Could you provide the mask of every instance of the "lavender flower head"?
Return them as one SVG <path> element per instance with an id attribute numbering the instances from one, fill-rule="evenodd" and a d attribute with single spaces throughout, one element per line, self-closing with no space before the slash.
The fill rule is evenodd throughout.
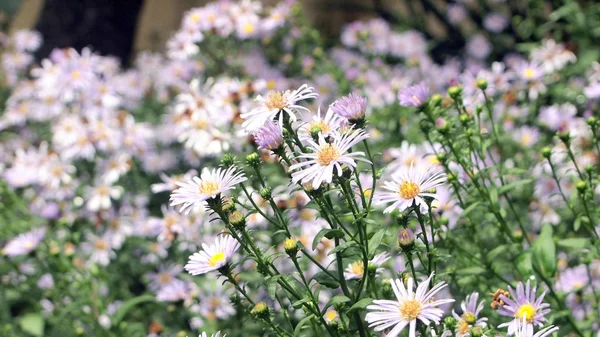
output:
<path id="1" fill-rule="evenodd" d="M 483 300 L 478 303 L 479 293 L 475 292 L 466 297 L 465 299 L 461 304 L 462 315 L 459 316 L 456 312 L 452 311 L 452 315 L 458 322 L 456 329 L 456 337 L 464 337 L 468 336 L 471 329 L 475 326 L 486 327 L 487 318 L 478 316 L 483 309 Z"/>
<path id="2" fill-rule="evenodd" d="M 516 291 L 509 286 L 508 288 L 511 298 L 501 295 L 500 298 L 506 304 L 499 308 L 497 312 L 502 315 L 506 316 L 513 317 L 512 321 L 500 325 L 497 327 L 508 327 L 508 334 L 511 335 L 516 332 L 520 321 L 525 317 L 528 331 L 533 334 L 533 325 L 542 326 L 547 320 L 544 316 L 550 312 L 549 303 L 542 303 L 545 295 L 545 292 L 536 298 L 536 287 L 531 288 L 529 279 L 524 287 L 521 281 L 517 286 Z"/>
<path id="3" fill-rule="evenodd" d="M 365 97 L 360 96 L 353 93 L 351 93 L 348 95 L 340 98 L 331 104 L 331 108 L 334 113 L 343 118 L 351 121 L 363 119 L 366 113 L 366 109 L 367 101 Z"/>
<path id="4" fill-rule="evenodd" d="M 275 150 L 281 147 L 284 141 L 282 131 L 280 127 L 272 121 L 268 119 L 264 125 L 257 130 L 254 134 L 255 141 L 258 145 L 259 149 Z"/>
<path id="5" fill-rule="evenodd" d="M 25 255 L 29 253 L 35 249 L 44 237 L 46 231 L 45 227 L 40 227 L 26 233 L 21 234 L 9 241 L 2 250 L 2 254 L 9 256 L 16 256 Z"/>
<path id="6" fill-rule="evenodd" d="M 419 107 L 425 104 L 428 100 L 430 91 L 428 86 L 423 82 L 400 90 L 399 89 L 398 95 L 398 99 L 401 106 L 412 107 Z"/>

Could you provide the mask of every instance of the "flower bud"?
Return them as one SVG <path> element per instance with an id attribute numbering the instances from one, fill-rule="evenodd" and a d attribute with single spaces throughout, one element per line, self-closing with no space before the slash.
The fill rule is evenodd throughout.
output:
<path id="1" fill-rule="evenodd" d="M 595 128 L 597 126 L 597 122 L 598 122 L 597 118 L 593 116 L 592 116 L 587 119 L 587 123 L 590 127 Z"/>
<path id="2" fill-rule="evenodd" d="M 479 326 L 474 326 L 471 330 L 471 334 L 469 334 L 473 337 L 482 337 L 484 334 L 483 328 Z"/>
<path id="3" fill-rule="evenodd" d="M 263 198 L 265 200 L 271 200 L 272 196 L 272 189 L 267 187 L 265 188 L 263 188 L 260 192 L 261 198 Z"/>
<path id="4" fill-rule="evenodd" d="M 292 238 L 286 238 L 283 244 L 284 249 L 287 254 L 291 257 L 295 257 L 298 251 L 298 243 L 296 239 Z"/>
<path id="5" fill-rule="evenodd" d="M 564 143 L 568 146 L 569 146 L 571 140 L 570 136 L 570 132 L 568 130 L 566 131 L 557 133 L 557 137 Z"/>
<path id="6" fill-rule="evenodd" d="M 398 231 L 398 243 L 401 249 L 406 252 L 407 251 L 411 251 L 414 246 L 415 242 L 415 238 L 414 234 L 410 228 L 404 228 Z"/>
<path id="7" fill-rule="evenodd" d="M 223 155 L 221 159 L 221 165 L 227 168 L 233 166 L 235 163 L 235 159 L 236 159 L 234 155 L 230 153 L 227 153 Z"/>
<path id="8" fill-rule="evenodd" d="M 441 95 L 437 94 L 433 94 L 435 95 L 432 95 L 431 100 L 430 98 L 431 103 L 435 106 L 439 106 L 441 103 L 443 99 Z"/>
<path id="9" fill-rule="evenodd" d="M 451 86 L 448 90 L 448 94 L 451 98 L 455 99 L 461 95 L 462 93 L 462 87 L 458 86 Z"/>
<path id="10" fill-rule="evenodd" d="M 388 298 L 394 296 L 393 288 L 392 288 L 390 279 L 384 279 L 381 283 L 382 292 L 383 294 L 383 298 Z"/>
<path id="11" fill-rule="evenodd" d="M 441 163 L 445 163 L 447 159 L 447 157 L 445 153 L 441 152 L 436 155 L 437 160 Z"/>
<path id="12" fill-rule="evenodd" d="M 549 159 L 551 156 L 552 152 L 551 148 L 547 147 L 545 147 L 541 149 L 541 153 L 544 158 Z"/>
<path id="13" fill-rule="evenodd" d="M 464 113 L 460 114 L 460 115 L 459 119 L 462 125 L 468 125 L 471 120 L 471 117 L 467 114 Z"/>
<path id="14" fill-rule="evenodd" d="M 450 330 L 454 330 L 458 322 L 457 321 L 454 317 L 450 316 L 445 318 L 443 323 L 446 329 Z"/>
<path id="15" fill-rule="evenodd" d="M 435 126 L 437 131 L 443 134 L 447 133 L 449 131 L 449 127 L 448 123 L 445 119 L 440 117 L 441 118 L 437 118 L 435 122 Z"/>
<path id="16" fill-rule="evenodd" d="M 220 206 L 221 210 L 225 212 L 225 213 L 229 213 L 235 210 L 235 204 L 233 199 L 227 196 L 223 196 L 220 200 Z"/>
<path id="17" fill-rule="evenodd" d="M 488 83 L 486 79 L 478 79 L 477 82 L 477 87 L 482 90 L 486 90 L 488 86 Z"/>
<path id="18" fill-rule="evenodd" d="M 479 115 L 483 110 L 483 105 L 479 104 L 477 104 L 476 107 L 476 113 Z"/>
<path id="19" fill-rule="evenodd" d="M 232 226 L 238 230 L 242 230 L 245 228 L 246 222 L 244 215 L 240 212 L 238 211 L 234 211 L 228 216 L 229 221 L 232 225 Z"/>
<path id="20" fill-rule="evenodd" d="M 447 179 L 449 182 L 456 181 L 457 178 L 455 174 L 451 172 L 450 171 L 447 175 Z"/>
<path id="21" fill-rule="evenodd" d="M 246 156 L 246 161 L 247 165 L 252 167 L 257 168 L 260 164 L 260 156 L 255 152 Z"/>
<path id="22" fill-rule="evenodd" d="M 270 320 L 270 311 L 268 305 L 264 302 L 258 302 L 250 312 L 254 317 L 259 318 L 266 320 Z"/>
<path id="23" fill-rule="evenodd" d="M 587 188 L 587 185 L 585 181 L 578 181 L 575 186 L 576 186 L 576 188 L 580 194 L 584 194 Z"/>

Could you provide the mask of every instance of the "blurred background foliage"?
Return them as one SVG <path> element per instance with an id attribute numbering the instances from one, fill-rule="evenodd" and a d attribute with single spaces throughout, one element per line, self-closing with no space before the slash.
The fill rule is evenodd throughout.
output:
<path id="1" fill-rule="evenodd" d="M 422 32 L 432 43 L 432 54 L 438 62 L 462 49 L 473 35 L 479 32 L 486 32 L 485 25 L 486 16 L 491 13 L 501 14 L 509 19 L 508 28 L 500 34 L 488 32 L 486 37 L 492 41 L 495 54 L 490 55 L 496 59 L 512 51 L 522 51 L 529 42 L 535 42 L 547 37 L 564 42 L 574 51 L 596 49 L 600 33 L 600 7 L 595 0 L 552 0 L 508 1 L 460 0 L 452 1 L 438 0 L 299 0 L 307 16 L 329 44 L 335 43 L 343 24 L 360 19 L 374 17 L 382 18 L 400 29 L 414 28 Z M 161 51 L 171 34 L 178 28 L 183 13 L 190 8 L 201 6 L 211 1 L 205 0 L 130 0 L 126 1 L 110 0 L 100 2 L 92 0 L 1 0 L 0 5 L 0 21 L 6 25 L 11 17 L 10 32 L 22 28 L 36 28 L 44 34 L 45 44 L 38 57 L 45 57 L 53 47 L 74 46 L 78 49 L 90 44 L 100 53 L 116 55 L 127 61 L 137 52 L 143 50 Z M 263 0 L 266 6 L 278 1 Z M 461 20 L 453 20 L 452 15 L 459 15 Z"/>

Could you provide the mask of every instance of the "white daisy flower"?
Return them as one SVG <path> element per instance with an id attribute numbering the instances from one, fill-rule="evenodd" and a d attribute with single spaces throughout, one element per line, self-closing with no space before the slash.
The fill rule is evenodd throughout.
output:
<path id="1" fill-rule="evenodd" d="M 306 108 L 296 103 L 302 100 L 318 97 L 318 94 L 313 92 L 314 89 L 305 84 L 293 91 L 286 90 L 285 92 L 275 91 L 270 92 L 265 98 L 259 94 L 255 100 L 259 102 L 259 106 L 248 112 L 243 113 L 239 116 L 245 120 L 242 125 L 245 131 L 251 132 L 262 126 L 267 120 L 272 119 L 281 111 L 280 118 L 280 125 L 282 125 L 283 117 L 283 112 L 288 114 L 292 122 L 297 121 L 296 111 L 301 110 L 310 111 Z"/>
<path id="2" fill-rule="evenodd" d="M 362 260 L 358 260 L 350 264 L 349 264 L 344 273 L 344 277 L 346 280 L 359 279 L 363 277 L 365 271 L 364 268 L 364 264 Z M 390 259 L 390 255 L 386 252 L 373 256 L 373 259 L 369 261 L 369 266 L 373 265 L 374 266 L 378 267 Z M 378 272 L 382 271 L 382 268 L 378 268 L 377 271 Z"/>
<path id="3" fill-rule="evenodd" d="M 401 168 L 391 176 L 393 181 L 386 181 L 382 187 L 383 191 L 379 190 L 374 197 L 374 202 L 376 205 L 385 204 L 392 202 L 392 204 L 383 211 L 387 214 L 397 208 L 401 212 L 412 205 L 413 201 L 419 206 L 423 208 L 427 208 L 427 204 L 423 198 L 426 197 L 437 199 L 437 194 L 425 192 L 427 191 L 436 188 L 446 181 L 446 177 L 444 173 L 438 170 L 437 166 L 431 166 L 425 170 L 417 169 L 411 163 L 410 167 Z"/>
<path id="4" fill-rule="evenodd" d="M 224 266 L 232 257 L 235 252 L 239 249 L 240 245 L 232 236 L 225 234 L 217 237 L 214 244 L 210 245 L 203 243 L 202 246 L 202 250 L 190 256 L 189 261 L 184 268 L 192 275 L 198 275 L 207 273 L 218 269 Z"/>
<path id="5" fill-rule="evenodd" d="M 527 322 L 527 318 L 524 313 L 522 320 L 516 320 L 516 329 L 514 337 L 546 337 L 559 330 L 559 328 L 551 325 L 541 330 L 534 334 L 532 325 Z"/>
<path id="6" fill-rule="evenodd" d="M 226 170 L 221 168 L 210 170 L 205 168 L 202 173 L 200 178 L 196 176 L 190 181 L 182 183 L 176 182 L 179 187 L 172 193 L 170 198 L 172 206 L 181 205 L 180 212 L 188 214 L 196 204 L 203 203 L 210 198 L 215 198 L 223 192 L 233 189 L 235 185 L 247 180 L 242 171 L 236 172 L 236 167 L 231 167 Z"/>
<path id="7" fill-rule="evenodd" d="M 369 324 L 377 332 L 393 327 L 386 335 L 386 337 L 395 337 L 399 335 L 409 325 L 409 337 L 416 337 L 416 331 L 417 319 L 427 326 L 432 322 L 439 324 L 444 312 L 436 306 L 448 303 L 454 302 L 454 299 L 449 299 L 433 300 L 433 296 L 447 285 L 443 282 L 436 284 L 431 290 L 427 291 L 430 282 L 433 276 L 433 273 L 429 278 L 419 284 L 415 292 L 413 292 L 414 280 L 409 277 L 406 288 L 401 279 L 392 280 L 391 284 L 397 299 L 396 301 L 388 300 L 374 300 L 372 305 L 367 306 L 367 310 L 372 310 L 366 315 L 365 319 Z"/>
<path id="8" fill-rule="evenodd" d="M 363 152 L 344 153 L 361 141 L 369 137 L 362 129 L 347 133 L 332 135 L 333 140 L 330 144 L 326 141 L 322 134 L 319 135 L 319 142 L 317 143 L 310 139 L 307 139 L 308 146 L 313 152 L 299 155 L 298 158 L 309 159 L 290 166 L 290 170 L 302 169 L 292 174 L 292 181 L 295 183 L 301 182 L 303 184 L 311 183 L 314 189 L 319 188 L 322 182 L 331 183 L 333 178 L 334 168 L 338 176 L 342 176 L 342 164 L 354 168 L 357 166 L 355 159 L 369 163 L 371 162 L 363 158 L 354 158 L 358 156 L 364 156 Z"/>
<path id="9" fill-rule="evenodd" d="M 104 210 L 111 207 L 111 199 L 119 199 L 125 190 L 119 186 L 112 186 L 108 184 L 101 183 L 101 184 L 89 189 L 87 194 L 88 194 L 87 208 L 89 211 L 96 212 L 100 210 Z"/>
<path id="10" fill-rule="evenodd" d="M 300 140 L 304 141 L 308 139 L 312 139 L 311 134 L 311 130 L 320 130 L 324 137 L 326 137 L 331 134 L 338 131 L 342 125 L 342 122 L 339 118 L 333 111 L 330 107 L 322 118 L 321 111 L 319 107 L 317 114 L 312 117 L 312 119 L 305 124 L 300 127 L 298 132 Z"/>

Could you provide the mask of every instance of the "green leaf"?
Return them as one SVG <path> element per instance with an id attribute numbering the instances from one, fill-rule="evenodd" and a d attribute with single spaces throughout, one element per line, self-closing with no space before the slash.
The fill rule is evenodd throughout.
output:
<path id="1" fill-rule="evenodd" d="M 350 302 L 351 300 L 351 299 L 343 295 L 338 295 L 336 296 L 335 296 L 330 300 L 326 306 L 326 308 L 330 307 L 331 306 L 335 306 L 344 303 Z"/>
<path id="2" fill-rule="evenodd" d="M 281 278 L 281 275 L 275 275 L 266 279 L 265 280 L 267 289 L 269 297 L 273 300 L 275 300 L 276 291 L 279 278 Z"/>
<path id="3" fill-rule="evenodd" d="M 542 228 L 541 233 L 533 244 L 533 256 L 537 266 L 540 268 L 540 272 L 549 278 L 553 277 L 557 267 L 556 246 L 552 236 L 553 232 L 552 225 L 546 223 Z"/>
<path id="4" fill-rule="evenodd" d="M 302 319 L 296 326 L 294 330 L 294 336 L 299 336 L 303 327 L 309 323 L 315 316 L 312 314 L 310 314 L 310 315 Z"/>
<path id="5" fill-rule="evenodd" d="M 464 268 L 456 272 L 459 274 L 464 275 L 477 275 L 486 272 L 486 269 L 483 268 L 478 266 L 474 266 L 472 267 Z"/>
<path id="6" fill-rule="evenodd" d="M 339 252 L 343 252 L 342 253 L 346 250 L 350 248 L 358 246 L 358 244 L 354 241 L 349 241 L 343 243 L 331 250 L 328 254 L 328 256 L 333 255 Z"/>
<path id="7" fill-rule="evenodd" d="M 325 228 L 327 229 L 321 229 L 317 234 L 313 240 L 312 247 L 313 250 L 315 250 L 320 242 L 325 237 L 329 239 L 338 238 L 343 238 L 344 236 L 344 232 L 338 229 L 329 229 Z"/>
<path id="8" fill-rule="evenodd" d="M 361 300 L 352 305 L 348 311 L 348 313 L 359 310 L 364 310 L 368 305 L 372 303 L 373 299 L 371 298 L 365 298 Z"/>
<path id="9" fill-rule="evenodd" d="M 155 296 L 147 294 L 145 295 L 141 295 L 128 300 L 123 303 L 115 313 L 112 320 L 112 324 L 115 326 L 123 319 L 128 312 L 136 306 L 143 303 L 148 302 L 155 302 Z"/>
<path id="10" fill-rule="evenodd" d="M 569 249 L 581 249 L 585 248 L 590 247 L 591 243 L 590 239 L 586 238 L 567 238 L 569 239 L 564 239 L 557 242 L 557 245 L 561 247 Z"/>
<path id="11" fill-rule="evenodd" d="M 369 250 L 368 252 L 369 258 L 373 258 L 373 256 L 377 250 L 383 239 L 387 231 L 385 228 L 378 231 L 373 235 L 369 241 Z"/>
<path id="12" fill-rule="evenodd" d="M 490 261 L 494 261 L 494 260 L 508 249 L 508 246 L 506 245 L 502 245 L 493 249 L 487 253 L 487 260 Z"/>
<path id="13" fill-rule="evenodd" d="M 39 336 L 39 337 L 43 336 L 44 332 L 44 319 L 40 314 L 36 313 L 29 313 L 22 316 L 19 320 L 19 324 L 21 329 L 26 332 L 34 336 Z"/>
<path id="14" fill-rule="evenodd" d="M 344 238 L 345 234 L 342 230 L 338 229 L 330 229 L 325 235 L 326 238 L 332 240 L 330 239 L 339 238 Z"/>
<path id="15" fill-rule="evenodd" d="M 525 251 L 517 258 L 516 265 L 517 269 L 522 276 L 528 276 L 532 274 L 533 273 L 532 256 L 531 252 L 529 251 Z"/>
<path id="16" fill-rule="evenodd" d="M 329 288 L 336 289 L 340 287 L 340 285 L 338 281 L 332 277 L 327 273 L 323 271 L 320 271 L 311 278 L 320 284 L 324 286 Z"/>
<path id="17" fill-rule="evenodd" d="M 508 192 L 516 188 L 517 187 L 531 183 L 535 180 L 532 179 L 523 179 L 525 180 L 521 180 L 502 186 L 499 190 L 499 194 L 503 194 Z"/>
<path id="18" fill-rule="evenodd" d="M 311 299 L 309 298 L 303 298 L 299 300 L 292 303 L 291 305 L 296 309 L 297 309 L 301 308 L 304 303 L 307 303 L 311 301 Z"/>
<path id="19" fill-rule="evenodd" d="M 498 191 L 496 188 L 492 187 L 491 186 L 489 190 L 489 194 L 491 206 L 494 209 L 498 207 Z"/>
<path id="20" fill-rule="evenodd" d="M 481 204 L 481 201 L 477 201 L 467 207 L 459 216 L 459 218 L 461 218 L 465 217 L 471 212 L 480 204 Z"/>

